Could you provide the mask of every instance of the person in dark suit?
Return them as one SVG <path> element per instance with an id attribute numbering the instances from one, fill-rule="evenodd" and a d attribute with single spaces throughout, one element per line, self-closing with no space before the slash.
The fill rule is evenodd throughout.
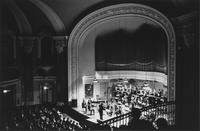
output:
<path id="1" fill-rule="evenodd" d="M 99 107 L 99 111 L 100 119 L 103 120 L 103 109 L 104 111 L 103 103 L 100 103 Z"/>
<path id="2" fill-rule="evenodd" d="M 88 111 L 89 111 L 89 115 L 95 114 L 94 113 L 94 109 L 92 109 L 92 105 L 93 107 L 92 102 L 91 98 L 90 97 L 87 103 Z"/>
<path id="3" fill-rule="evenodd" d="M 132 108 L 131 115 L 131 119 L 129 121 L 128 126 L 129 130 L 155 130 L 155 129 L 152 124 L 153 123 L 146 120 L 140 120 L 140 118 L 142 111 L 141 113 L 140 109 L 136 108 Z"/>

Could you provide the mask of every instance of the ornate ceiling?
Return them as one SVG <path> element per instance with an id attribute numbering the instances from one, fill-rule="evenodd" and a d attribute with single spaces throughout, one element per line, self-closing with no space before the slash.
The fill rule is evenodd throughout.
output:
<path id="1" fill-rule="evenodd" d="M 0 0 L 1 18 L 1 24 L 4 29 L 4 33 L 9 30 L 17 34 L 27 34 L 31 35 L 34 34 L 38 34 L 38 32 L 50 32 L 58 34 L 69 34 L 73 28 L 76 23 L 87 14 L 95 10 L 109 5 L 128 2 L 129 3 L 135 3 L 144 4 L 152 7 L 160 11 L 164 14 L 170 18 L 174 18 L 188 13 L 197 10 L 198 6 L 198 0 L 167 0 L 163 1 L 159 0 L 150 0 L 152 1 L 146 0 Z"/>

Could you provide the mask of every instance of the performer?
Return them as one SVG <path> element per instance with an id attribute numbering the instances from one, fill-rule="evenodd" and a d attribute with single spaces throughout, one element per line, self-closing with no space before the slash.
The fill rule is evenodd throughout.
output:
<path id="1" fill-rule="evenodd" d="M 92 101 L 90 97 L 87 103 L 88 109 L 88 110 L 91 116 L 92 114 Z"/>
<path id="2" fill-rule="evenodd" d="M 87 113 L 87 108 L 86 105 L 87 107 L 85 100 L 86 99 L 83 99 L 82 106 L 83 111 L 86 113 Z"/>
<path id="3" fill-rule="evenodd" d="M 100 119 L 103 120 L 103 109 L 104 111 L 103 103 L 101 103 L 100 103 L 99 108 L 98 112 L 99 110 Z"/>

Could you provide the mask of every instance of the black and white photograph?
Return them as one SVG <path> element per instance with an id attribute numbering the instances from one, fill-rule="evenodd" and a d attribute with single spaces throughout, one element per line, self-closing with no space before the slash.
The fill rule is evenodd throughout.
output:
<path id="1" fill-rule="evenodd" d="M 150 130 L 196 131 L 200 130 L 200 124 L 199 69 L 199 49 L 199 22 L 199 10 L 200 4 L 199 0 L 0 0 L 0 131 L 28 130 L 37 131 L 99 131 Z"/>

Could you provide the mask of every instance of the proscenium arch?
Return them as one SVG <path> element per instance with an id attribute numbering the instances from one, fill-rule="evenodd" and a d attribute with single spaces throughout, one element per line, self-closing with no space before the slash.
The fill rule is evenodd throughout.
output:
<path id="1" fill-rule="evenodd" d="M 170 101 L 174 101 L 175 99 L 175 59 L 176 57 L 175 52 L 176 48 L 175 43 L 175 35 L 173 27 L 171 23 L 165 15 L 164 15 L 160 12 L 148 6 L 139 4 L 125 3 L 127 4 L 119 4 L 106 7 L 95 11 L 84 17 L 74 28 L 69 37 L 68 46 L 68 90 L 69 100 L 78 98 L 77 89 L 78 91 L 78 72 L 79 58 L 78 54 L 79 50 L 79 44 L 81 43 L 82 37 L 89 29 L 94 27 L 96 25 L 102 21 L 114 18 L 114 17 L 127 16 L 137 16 L 144 17 L 151 20 L 161 26 L 162 28 L 165 32 L 167 36 L 168 44 L 168 96 L 168 100 Z"/>

